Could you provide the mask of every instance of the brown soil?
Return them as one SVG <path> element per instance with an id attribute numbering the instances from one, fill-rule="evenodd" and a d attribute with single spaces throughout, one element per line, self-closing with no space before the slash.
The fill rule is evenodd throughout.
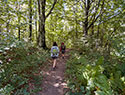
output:
<path id="1" fill-rule="evenodd" d="M 57 62 L 55 70 L 52 70 L 52 61 L 50 62 L 47 68 L 42 71 L 43 73 L 43 79 L 41 87 L 42 87 L 42 91 L 41 91 L 34 95 L 64 95 L 64 93 L 65 95 L 67 88 L 68 90 L 67 85 L 65 78 L 66 61 L 69 57 L 69 55 L 67 53 L 68 52 L 70 51 L 68 49 L 67 51 L 65 55 L 65 57 L 63 60 L 60 56 L 57 60 Z"/>

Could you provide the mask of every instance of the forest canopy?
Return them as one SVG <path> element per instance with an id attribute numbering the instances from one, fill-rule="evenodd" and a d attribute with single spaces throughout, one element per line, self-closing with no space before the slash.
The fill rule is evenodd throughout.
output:
<path id="1" fill-rule="evenodd" d="M 107 43 L 108 39 L 113 39 L 115 35 L 120 36 L 119 38 L 123 39 L 123 37 L 124 33 L 123 33 L 125 25 L 124 24 L 124 17 L 125 19 L 124 12 L 125 12 L 124 7 L 124 0 L 16 0 L 0 0 L 0 29 L 1 41 L 7 39 L 7 38 L 11 39 L 11 36 L 18 40 L 24 40 L 24 39 L 32 42 L 37 45 L 44 48 L 50 47 L 50 44 L 54 41 L 61 43 L 61 41 L 66 42 L 68 46 L 72 46 L 75 41 L 80 40 L 85 36 L 92 37 L 92 36 L 96 39 L 97 39 L 101 40 L 100 44 L 104 44 Z M 9 36 L 7 37 L 3 37 L 7 35 Z"/>
<path id="2" fill-rule="evenodd" d="M 125 89 L 123 83 L 125 84 L 125 65 L 124 67 L 125 59 L 125 0 L 0 0 L 0 79 L 0 84 L 0 93 L 2 88 L 6 89 L 10 89 L 10 91 L 1 93 L 12 93 L 5 95 L 14 95 L 13 93 L 16 93 L 17 89 L 16 86 L 20 87 L 21 83 L 23 84 L 27 83 L 27 79 L 29 71 L 27 73 L 27 68 L 33 70 L 37 68 L 49 58 L 49 51 L 54 41 L 56 41 L 59 47 L 63 41 L 68 49 L 72 49 L 71 56 L 67 66 L 68 73 L 68 78 L 71 79 L 76 78 L 76 84 L 71 80 L 71 84 L 75 85 L 75 88 L 70 90 L 73 91 L 79 92 L 82 86 L 89 87 L 90 94 L 84 94 L 87 95 L 94 95 L 92 94 L 96 89 L 98 93 L 104 93 L 96 95 L 122 95 L 125 93 Z M 101 78 L 106 81 L 107 88 L 105 90 L 102 85 L 98 85 L 99 81 L 93 80 L 97 78 L 97 79 Z M 90 86 L 88 82 L 92 80 L 97 82 L 94 86 Z M 23 80 L 23 81 L 18 80 L 15 82 L 11 79 L 11 77 L 15 79 L 15 81 L 17 76 Z M 89 71 L 95 71 L 95 75 L 91 75 Z M 87 73 L 89 78 L 87 78 L 82 74 Z M 86 93 L 89 89 L 85 88 L 83 89 L 86 91 L 81 93 Z M 102 72 L 105 72 L 104 76 L 101 76 Z M 115 76 L 115 69 L 118 72 Z M 115 81 L 120 81 L 114 85 Z M 15 69 L 16 66 L 22 67 Z M 93 64 L 97 64 L 95 66 L 93 69 Z M 12 83 L 17 83 L 18 84 L 12 85 Z M 39 63 L 35 66 L 34 63 Z M 8 72 L 11 76 L 9 78 Z M 118 75 L 119 79 L 115 77 Z M 23 70 L 26 71 L 22 74 Z M 118 85 L 122 85 L 119 88 Z M 109 82 L 110 78 L 112 81 Z M 98 90 L 101 91 L 103 92 L 98 92 Z M 10 85 L 9 82 L 12 82 Z M 32 62 L 31 64 L 28 62 Z M 74 73 L 72 76 L 72 72 Z M 88 63 L 89 65 L 85 64 Z M 80 74 L 81 76 L 77 75 Z M 42 58 L 42 60 L 39 59 Z M 34 68 L 31 67 L 34 66 Z"/>

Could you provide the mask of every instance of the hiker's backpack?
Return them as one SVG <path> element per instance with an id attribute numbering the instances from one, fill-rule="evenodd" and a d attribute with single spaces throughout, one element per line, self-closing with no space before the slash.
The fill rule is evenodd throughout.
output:
<path id="1" fill-rule="evenodd" d="M 66 50 L 65 49 L 65 45 L 62 45 L 61 48 L 62 51 Z"/>
<path id="2" fill-rule="evenodd" d="M 57 55 L 58 51 L 57 48 L 53 48 L 52 52 L 54 54 L 52 55 Z"/>

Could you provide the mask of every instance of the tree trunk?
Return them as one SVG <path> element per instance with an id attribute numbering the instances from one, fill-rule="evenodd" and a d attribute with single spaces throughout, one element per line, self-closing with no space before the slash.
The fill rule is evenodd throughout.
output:
<path id="1" fill-rule="evenodd" d="M 20 13 L 18 12 L 18 38 L 20 42 L 20 37 L 21 39 L 20 34 L 21 36 L 20 29 Z M 21 11 L 20 10 L 20 5 L 18 0 L 18 11 Z"/>
<path id="2" fill-rule="evenodd" d="M 85 3 L 86 1 L 85 6 L 86 6 L 85 9 L 85 17 L 84 30 L 84 34 L 87 35 L 88 35 L 88 25 L 89 21 L 88 23 L 88 18 L 90 6 L 90 0 L 86 0 Z"/>
<path id="3" fill-rule="evenodd" d="M 36 20 L 35 24 L 36 36 L 36 41 L 37 39 L 37 22 Z"/>
<path id="4" fill-rule="evenodd" d="M 2 28 L 0 23 L 0 34 L 2 32 Z"/>
<path id="5" fill-rule="evenodd" d="M 39 21 L 39 30 L 38 28 L 39 34 L 37 40 L 37 45 L 41 47 L 40 36 L 41 38 L 40 34 L 41 28 L 41 15 L 40 4 L 40 0 L 36 0 L 38 1 L 38 9 Z"/>
<path id="6" fill-rule="evenodd" d="M 35 23 L 35 27 L 36 37 L 35 36 L 36 40 L 36 44 L 37 42 L 37 38 L 38 36 L 37 31 L 38 33 L 37 27 L 38 29 L 37 25 L 38 27 L 38 21 L 37 23 L 38 19 L 38 10 L 36 6 L 35 9 L 36 7 L 35 12 L 35 19 L 36 19 Z M 35 1 L 34 4 L 34 6 L 37 5 L 38 2 Z"/>
<path id="7" fill-rule="evenodd" d="M 45 27 L 45 22 L 47 17 L 51 14 L 53 9 L 54 9 L 55 3 L 56 5 L 57 0 L 54 0 L 54 2 L 51 9 L 50 10 L 46 16 L 45 13 L 46 0 L 41 0 L 41 3 L 40 0 L 38 0 L 38 4 L 39 16 L 39 21 L 40 19 L 39 24 L 39 33 L 38 40 L 38 44 L 41 48 L 42 46 L 44 50 L 45 49 L 48 47 L 46 47 L 46 43 L 45 32 L 46 34 Z M 42 12 L 41 14 L 40 7 L 42 11 Z"/>
<path id="8" fill-rule="evenodd" d="M 41 38 L 42 46 L 45 50 L 47 47 L 46 47 L 45 34 L 46 33 L 45 28 L 45 24 L 42 24 L 41 28 L 42 32 L 41 30 L 42 34 L 41 36 L 43 37 L 41 37 L 42 39 Z M 42 22 L 45 23 L 45 22 L 46 21 Z"/>
<path id="9" fill-rule="evenodd" d="M 32 0 L 29 0 L 29 10 L 30 8 L 29 13 L 30 17 L 29 18 L 29 28 L 30 32 L 29 37 L 30 41 L 32 41 Z"/>
<path id="10" fill-rule="evenodd" d="M 21 39 L 20 34 L 21 36 L 20 29 L 20 15 L 18 15 L 18 38 L 20 42 L 20 37 Z"/>
<path id="11" fill-rule="evenodd" d="M 94 24 L 93 22 L 92 29 L 92 37 L 94 34 Z"/>
<path id="12" fill-rule="evenodd" d="M 7 32 L 9 32 L 9 22 L 7 22 L 6 29 L 7 27 Z"/>
<path id="13" fill-rule="evenodd" d="M 9 6 L 7 2 L 6 1 L 7 10 L 6 8 L 7 12 L 7 18 L 6 27 L 8 33 L 9 31 L 9 20 L 10 22 L 9 15 L 9 9 L 8 11 Z"/>
<path id="14" fill-rule="evenodd" d="M 20 25 L 18 28 L 18 38 L 20 42 Z"/>
<path id="15" fill-rule="evenodd" d="M 39 29 L 38 42 L 37 40 L 39 47 L 43 47 L 44 49 L 48 48 L 46 47 L 45 34 L 45 8 L 46 0 L 42 0 L 40 3 L 40 0 L 38 0 L 38 4 L 39 18 Z M 42 8 L 42 12 L 41 14 L 40 8 Z"/>
<path id="16" fill-rule="evenodd" d="M 42 6 L 42 11 L 41 24 L 41 30 L 40 35 L 41 33 L 41 39 L 40 39 L 42 43 L 42 46 L 45 50 L 47 47 L 46 46 L 45 35 L 46 31 L 45 30 L 45 18 L 46 20 L 45 15 L 45 10 L 46 0 L 42 0 L 41 4 Z"/>

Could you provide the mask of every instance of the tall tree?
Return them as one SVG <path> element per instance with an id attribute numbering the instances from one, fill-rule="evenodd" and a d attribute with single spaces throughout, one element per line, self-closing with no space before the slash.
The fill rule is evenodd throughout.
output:
<path id="1" fill-rule="evenodd" d="M 37 29 L 38 25 L 38 3 L 37 5 L 38 1 L 34 0 L 34 5 L 35 11 L 34 9 L 35 13 L 34 11 L 35 15 L 34 17 L 35 21 L 35 33 L 36 31 L 35 35 L 36 33 L 35 39 L 36 37 L 36 42 L 37 44 L 37 39 L 38 33 L 37 35 L 38 29 L 37 31 L 38 27 Z"/>
<path id="2" fill-rule="evenodd" d="M 18 7 L 17 5 L 18 11 L 18 39 L 20 40 L 21 37 L 19 36 L 21 36 L 20 25 L 21 16 L 20 11 L 20 2 L 18 0 L 17 4 L 18 2 Z"/>
<path id="3" fill-rule="evenodd" d="M 9 21 L 10 23 L 9 14 L 9 5 L 7 1 L 6 2 L 6 7 L 7 15 L 7 19 L 6 24 L 7 32 L 9 32 Z"/>
<path id="4" fill-rule="evenodd" d="M 44 48 L 45 50 L 47 48 L 46 43 L 45 32 L 46 34 L 45 27 L 45 22 L 46 20 L 52 12 L 53 8 L 54 10 L 55 5 L 57 2 L 57 0 L 54 0 L 54 1 L 51 8 L 47 14 L 46 13 L 46 9 L 45 11 L 46 7 L 46 0 L 38 0 L 38 4 L 39 16 L 39 21 L 40 19 L 39 24 L 39 30 L 38 43 L 39 46 Z M 41 12 L 40 10 L 41 8 Z M 45 16 L 45 14 L 46 14 L 46 15 Z"/>
<path id="5" fill-rule="evenodd" d="M 30 42 L 32 39 L 32 0 L 29 0 L 29 17 L 30 15 L 29 20 L 29 25 L 30 35 L 29 33 Z"/>

